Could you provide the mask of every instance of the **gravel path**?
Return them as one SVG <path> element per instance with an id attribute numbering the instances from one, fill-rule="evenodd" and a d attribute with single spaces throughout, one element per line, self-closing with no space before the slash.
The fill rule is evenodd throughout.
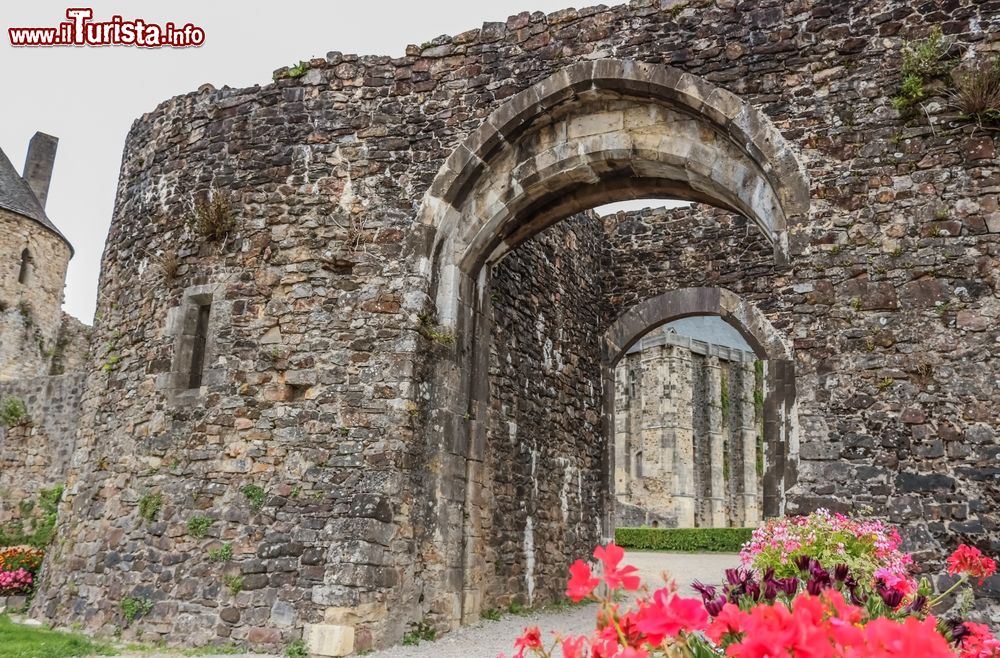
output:
<path id="1" fill-rule="evenodd" d="M 372 658 L 495 658 L 501 653 L 512 656 L 514 640 L 524 631 L 524 627 L 538 625 L 544 632 L 555 631 L 565 634 L 582 634 L 594 629 L 596 605 L 550 612 L 543 611 L 527 615 L 506 615 L 498 621 L 484 620 L 477 624 L 461 628 L 433 642 L 423 642 L 417 646 L 400 646 L 368 655 Z M 665 570 L 674 577 L 683 593 L 691 594 L 690 585 L 695 580 L 716 584 L 722 581 L 724 569 L 738 565 L 738 556 L 734 554 L 691 554 L 640 552 L 629 552 L 624 562 L 638 567 L 644 583 L 655 589 L 662 581 L 660 574 Z"/>
<path id="2" fill-rule="evenodd" d="M 548 611 L 543 610 L 523 615 L 506 614 L 498 621 L 483 620 L 477 624 L 461 628 L 433 642 L 423 642 L 417 646 L 399 646 L 386 650 L 369 654 L 370 658 L 495 658 L 500 654 L 513 655 L 513 642 L 527 626 L 538 626 L 546 633 L 554 631 L 564 634 L 584 634 L 594 629 L 596 605 Z M 674 577 L 683 593 L 691 595 L 690 585 L 694 580 L 715 584 L 722 582 L 724 569 L 738 565 L 738 556 L 734 554 L 692 554 L 645 552 L 628 552 L 624 562 L 638 567 L 644 583 L 655 589 L 662 582 L 661 575 L 665 570 Z M 145 654 L 137 654 L 137 658 L 178 658 L 177 654 Z M 272 658 L 255 654 L 244 654 L 239 656 L 226 656 L 217 658 Z"/>

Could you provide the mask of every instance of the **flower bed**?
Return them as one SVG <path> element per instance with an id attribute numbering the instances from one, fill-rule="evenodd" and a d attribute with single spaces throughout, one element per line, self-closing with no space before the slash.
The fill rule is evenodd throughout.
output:
<path id="1" fill-rule="evenodd" d="M 653 591 L 642 589 L 634 567 L 621 565 L 625 551 L 615 544 L 595 549 L 594 556 L 601 568 L 598 575 L 582 559 L 571 566 L 566 595 L 575 602 L 591 598 L 600 604 L 594 634 L 544 639 L 539 628 L 530 628 L 515 642 L 516 658 L 528 655 L 551 658 L 560 648 L 563 658 L 711 658 L 724 656 L 738 658 L 1000 658 L 1000 643 L 986 626 L 956 618 L 937 618 L 935 610 L 949 595 L 973 580 L 980 583 L 995 572 L 996 563 L 972 547 L 963 545 L 948 558 L 948 572 L 961 577 L 946 592 L 935 595 L 927 578 L 918 581 L 909 573 L 913 561 L 899 550 L 899 533 L 879 522 L 855 520 L 821 511 L 807 517 L 772 521 L 756 532 L 742 550 L 743 568 L 727 570 L 722 586 L 694 583 L 701 598 L 680 596 L 674 583 Z M 623 592 L 641 591 L 632 607 L 618 602 Z"/>
<path id="2" fill-rule="evenodd" d="M 34 585 L 36 575 L 41 566 L 44 556 L 44 551 L 30 546 L 13 546 L 15 547 L 0 548 L 0 596 L 10 596 L 25 595 L 31 592 Z"/>

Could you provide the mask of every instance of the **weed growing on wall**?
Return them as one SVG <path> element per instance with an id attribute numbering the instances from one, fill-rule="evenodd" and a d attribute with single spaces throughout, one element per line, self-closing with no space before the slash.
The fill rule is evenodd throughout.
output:
<path id="1" fill-rule="evenodd" d="M 257 485 L 250 484 L 241 488 L 241 492 L 247 499 L 250 503 L 251 507 L 256 511 L 260 511 L 263 507 L 265 502 L 266 496 L 264 489 Z"/>
<path id="2" fill-rule="evenodd" d="M 919 41 L 903 43 L 902 58 L 900 71 L 901 81 L 897 94 L 892 100 L 893 107 L 904 114 L 912 112 L 915 106 L 928 97 L 927 84 L 931 79 L 943 74 L 946 70 L 945 57 L 951 42 L 946 41 L 940 28 L 934 27 L 927 38 Z"/>
<path id="3" fill-rule="evenodd" d="M 159 493 L 145 494 L 139 501 L 139 511 L 140 517 L 148 521 L 156 521 L 163 504 L 162 495 Z"/>
<path id="4" fill-rule="evenodd" d="M 52 540 L 55 534 L 58 508 L 63 492 L 63 485 L 59 484 L 49 489 L 41 489 L 36 502 L 28 501 L 21 504 L 21 518 L 13 520 L 0 528 L 0 546 L 15 546 L 26 545 L 41 549 L 47 546 Z"/>
<path id="5" fill-rule="evenodd" d="M 201 515 L 195 515 L 188 519 L 187 524 L 187 530 L 189 535 L 197 539 L 204 538 L 215 521 L 215 520 L 209 517 Z"/>
<path id="6" fill-rule="evenodd" d="M 129 596 L 125 596 L 120 602 L 120 607 L 125 621 L 125 625 L 127 626 L 142 617 L 146 616 L 152 609 L 154 603 L 149 599 Z"/>
<path id="7" fill-rule="evenodd" d="M 19 398 L 11 396 L 7 396 L 0 400 L 0 425 L 9 428 L 22 423 L 28 419 L 26 404 Z"/>
<path id="8" fill-rule="evenodd" d="M 972 118 L 983 124 L 993 124 L 1000 123 L 1000 55 L 987 59 L 977 59 L 956 72 L 955 88 L 951 95 L 952 104 L 967 117 Z"/>

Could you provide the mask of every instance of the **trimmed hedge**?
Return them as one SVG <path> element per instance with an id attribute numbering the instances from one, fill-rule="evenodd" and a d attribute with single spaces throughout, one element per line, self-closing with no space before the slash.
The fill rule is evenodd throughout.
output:
<path id="1" fill-rule="evenodd" d="M 615 543 L 624 548 L 647 550 L 689 552 L 738 552 L 743 544 L 751 538 L 753 528 L 618 528 L 615 532 Z"/>

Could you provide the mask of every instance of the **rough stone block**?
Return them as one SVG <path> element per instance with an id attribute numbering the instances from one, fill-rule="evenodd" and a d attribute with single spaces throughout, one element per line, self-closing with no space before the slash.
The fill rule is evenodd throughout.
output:
<path id="1" fill-rule="evenodd" d="M 323 656 L 345 656 L 351 654 L 354 650 L 354 630 L 352 626 L 328 624 L 307 624 L 304 628 L 304 636 L 308 653 Z"/>

